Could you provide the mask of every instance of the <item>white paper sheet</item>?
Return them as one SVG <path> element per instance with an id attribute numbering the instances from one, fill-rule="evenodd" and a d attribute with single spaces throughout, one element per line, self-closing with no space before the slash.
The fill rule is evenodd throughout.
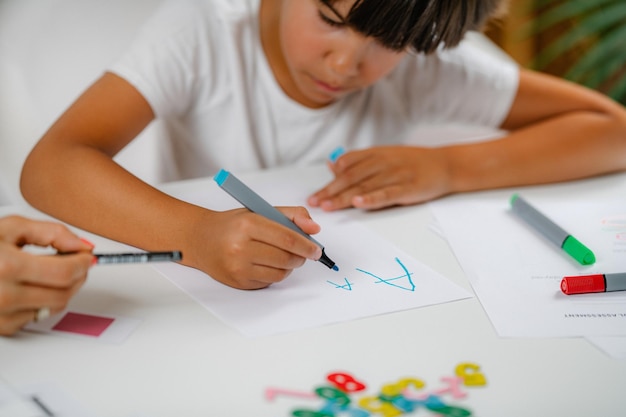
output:
<path id="1" fill-rule="evenodd" d="M 154 267 L 226 323 L 234 327 L 247 336 L 256 337 L 292 331 L 376 315 L 468 298 L 471 294 L 413 258 L 358 222 L 350 220 L 350 212 L 326 213 L 312 209 L 313 218 L 322 226 L 322 231 L 314 238 L 325 245 L 326 253 L 339 265 L 340 271 L 333 271 L 318 262 L 307 262 L 303 267 L 296 270 L 284 281 L 262 290 L 254 291 L 237 290 L 221 284 L 200 271 L 175 264 L 160 264 Z M 247 181 L 248 185 L 273 205 L 302 205 L 309 190 L 302 190 L 299 182 L 288 178 L 278 184 L 266 184 Z M 198 192 L 188 196 L 177 196 L 193 203 L 221 210 L 242 206 L 214 183 L 202 193 Z"/>
<path id="2" fill-rule="evenodd" d="M 626 336 L 626 292 L 572 295 L 564 295 L 559 288 L 562 276 L 626 272 L 626 230 L 620 226 L 626 217 L 626 203 L 616 201 L 594 202 L 544 202 L 526 199 L 539 210 L 594 251 L 597 260 L 594 265 L 582 266 L 510 212 L 508 201 L 480 200 L 467 196 L 458 196 L 429 204 L 443 232 L 469 279 L 475 292 L 499 335 L 511 337 L 621 336 Z"/>

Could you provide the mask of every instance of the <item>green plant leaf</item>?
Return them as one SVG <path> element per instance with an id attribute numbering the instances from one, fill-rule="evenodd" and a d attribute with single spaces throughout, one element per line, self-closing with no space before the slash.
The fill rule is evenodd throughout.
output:
<path id="1" fill-rule="evenodd" d="M 612 86 L 612 88 L 606 93 L 615 100 L 626 106 L 626 76 L 620 78 L 616 84 Z"/>
<path id="2" fill-rule="evenodd" d="M 566 32 L 552 42 L 542 51 L 538 54 L 533 63 L 534 68 L 544 68 L 558 57 L 565 52 L 570 50 L 583 41 L 590 37 L 594 38 L 604 33 L 607 29 L 626 21 L 626 2 L 619 1 L 608 7 L 584 17 L 578 23 L 572 30 Z"/>
<path id="3" fill-rule="evenodd" d="M 539 33 L 565 21 L 589 14 L 590 12 L 600 8 L 604 4 L 613 2 L 616 0 L 596 0 L 592 1 L 588 0 L 571 0 L 556 4 L 545 12 L 541 14 L 534 19 L 534 34 Z M 555 0 L 550 0 L 543 3 L 555 3 Z"/>
<path id="4" fill-rule="evenodd" d="M 599 87 L 616 73 L 624 69 L 624 57 L 617 55 L 612 55 L 599 66 L 584 79 L 583 84 L 591 88 L 597 89 Z"/>
<path id="5" fill-rule="evenodd" d="M 597 40 L 587 53 L 578 61 L 565 73 L 565 77 L 572 80 L 582 80 L 587 74 L 595 71 L 600 67 L 605 65 L 605 62 L 610 60 L 614 56 L 621 57 L 626 67 L 626 25 L 622 26 L 616 26 L 613 30 Z"/>

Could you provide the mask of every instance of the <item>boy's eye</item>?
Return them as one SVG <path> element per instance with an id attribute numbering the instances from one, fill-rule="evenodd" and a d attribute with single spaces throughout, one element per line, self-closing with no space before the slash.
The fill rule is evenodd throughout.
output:
<path id="1" fill-rule="evenodd" d="M 334 20 L 330 18 L 320 11 L 319 16 L 322 21 L 330 26 L 335 27 L 341 27 L 345 25 L 344 22 Z"/>

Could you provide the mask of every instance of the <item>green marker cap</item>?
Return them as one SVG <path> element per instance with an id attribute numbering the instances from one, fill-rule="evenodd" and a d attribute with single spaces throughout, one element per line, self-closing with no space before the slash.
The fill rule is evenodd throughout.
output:
<path id="1" fill-rule="evenodd" d="M 563 241 L 562 249 L 579 262 L 583 265 L 589 265 L 594 264 L 596 260 L 595 256 L 593 252 L 574 237 L 570 235 Z"/>

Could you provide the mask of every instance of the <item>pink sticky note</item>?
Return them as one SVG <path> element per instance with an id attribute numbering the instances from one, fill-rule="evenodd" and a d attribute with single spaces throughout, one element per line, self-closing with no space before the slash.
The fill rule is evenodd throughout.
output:
<path id="1" fill-rule="evenodd" d="M 99 336 L 113 323 L 115 319 L 105 317 L 89 315 L 85 314 L 68 312 L 51 330 L 68 332 L 97 337 Z"/>

